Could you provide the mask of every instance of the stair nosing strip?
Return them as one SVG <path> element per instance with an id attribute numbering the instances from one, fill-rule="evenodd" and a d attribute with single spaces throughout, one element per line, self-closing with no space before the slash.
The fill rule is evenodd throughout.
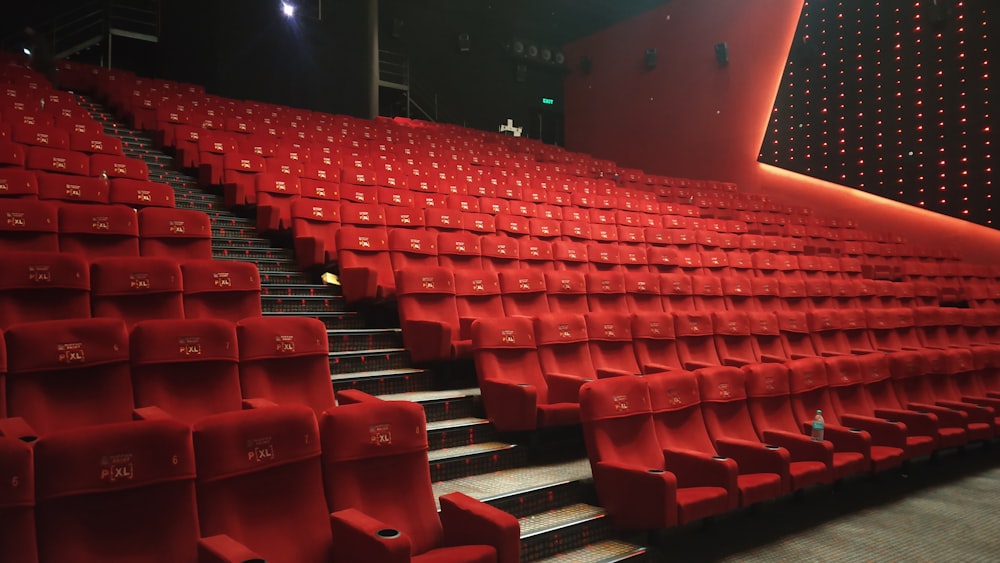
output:
<path id="1" fill-rule="evenodd" d="M 464 453 L 445 455 L 433 455 L 434 453 L 445 454 L 450 450 L 454 450 L 464 446 L 438 449 L 429 451 L 428 459 L 430 463 L 441 463 L 450 461 L 454 461 L 469 457 L 513 451 L 519 447 L 515 444 L 510 444 L 502 443 L 504 447 L 497 447 Z M 490 443 L 496 443 L 500 444 L 500 442 L 487 442 L 485 443 L 476 445 L 482 445 Z"/>
<path id="2" fill-rule="evenodd" d="M 604 519 L 608 516 L 607 512 L 599 507 L 593 507 L 602 511 L 587 517 L 550 526 L 520 535 L 521 540 L 527 539 L 535 537 L 582 524 Z M 577 503 L 581 505 L 586 503 Z"/>

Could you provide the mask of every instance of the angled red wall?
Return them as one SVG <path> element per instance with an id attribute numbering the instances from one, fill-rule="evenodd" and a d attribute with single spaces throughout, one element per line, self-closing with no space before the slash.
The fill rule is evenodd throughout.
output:
<path id="1" fill-rule="evenodd" d="M 564 80 L 566 147 L 653 173 L 737 182 L 743 190 L 769 193 L 783 200 L 831 213 L 843 213 L 857 218 L 863 228 L 902 233 L 914 242 L 958 245 L 972 262 L 1000 261 L 1000 232 L 876 197 L 869 194 L 757 163 L 757 159 L 803 4 L 803 0 L 673 0 L 658 8 L 566 46 L 565 51 L 573 71 Z M 715 60 L 714 44 L 727 42 L 730 64 L 721 67 Z M 657 49 L 656 69 L 645 69 L 644 54 L 649 47 Z M 591 72 L 583 74 L 578 65 L 584 55 L 592 60 Z"/>

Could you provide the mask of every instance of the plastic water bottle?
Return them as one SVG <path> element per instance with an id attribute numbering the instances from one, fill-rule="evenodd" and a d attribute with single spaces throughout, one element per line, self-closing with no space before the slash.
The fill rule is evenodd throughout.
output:
<path id="1" fill-rule="evenodd" d="M 817 410 L 813 422 L 812 421 L 811 436 L 812 440 L 817 441 L 824 441 L 824 419 L 821 410 Z"/>

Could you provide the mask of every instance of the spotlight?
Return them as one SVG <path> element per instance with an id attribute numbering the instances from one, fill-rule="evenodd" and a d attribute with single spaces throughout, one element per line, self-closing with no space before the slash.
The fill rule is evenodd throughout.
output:
<path id="1" fill-rule="evenodd" d="M 22 49 L 22 50 L 24 54 L 30 57 L 31 55 L 31 50 L 26 47 Z"/>
<path id="2" fill-rule="evenodd" d="M 282 12 L 285 16 L 289 18 L 294 17 L 295 11 L 295 5 L 285 2 L 281 3 Z"/>

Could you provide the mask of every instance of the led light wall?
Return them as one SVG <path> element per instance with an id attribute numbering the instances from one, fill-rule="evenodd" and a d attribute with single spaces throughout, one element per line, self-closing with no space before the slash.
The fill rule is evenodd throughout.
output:
<path id="1" fill-rule="evenodd" d="M 1000 4 L 993 0 L 806 0 L 759 159 L 779 167 L 988 226 L 1000 223 L 1000 208 L 994 205 L 996 133 L 991 121 L 999 103 L 992 61 L 999 36 L 990 28 L 991 16 L 1000 15 Z"/>

